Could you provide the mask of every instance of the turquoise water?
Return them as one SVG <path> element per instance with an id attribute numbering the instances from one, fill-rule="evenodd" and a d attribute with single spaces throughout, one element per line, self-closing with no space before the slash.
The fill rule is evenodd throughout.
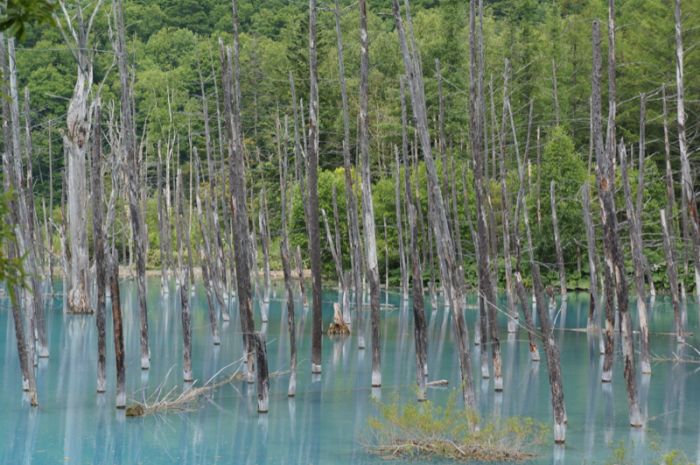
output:
<path id="1" fill-rule="evenodd" d="M 297 311 L 299 363 L 296 399 L 287 399 L 287 375 L 271 378 L 269 414 L 258 416 L 255 389 L 243 382 L 220 388 L 195 411 L 142 418 L 127 418 L 114 408 L 114 371 L 111 338 L 108 347 L 108 392 L 96 395 L 96 333 L 94 317 L 63 315 L 61 297 L 56 298 L 47 320 L 51 359 L 41 360 L 37 369 L 40 407 L 34 410 L 23 400 L 12 320 L 6 299 L 0 300 L 0 464 L 9 464 L 339 464 L 378 464 L 387 462 L 366 454 L 363 445 L 369 437 L 367 418 L 376 412 L 370 387 L 371 352 L 357 349 L 357 334 L 343 341 L 323 340 L 323 373 L 320 379 L 310 379 L 310 311 Z M 606 463 L 622 445 L 630 463 L 652 463 L 659 450 L 680 449 L 692 463 L 700 463 L 700 365 L 653 363 L 653 375 L 640 381 L 641 404 L 648 423 L 642 431 L 630 430 L 619 352 L 616 359 L 612 386 L 603 387 L 599 381 L 602 361 L 597 350 L 597 340 L 590 346 L 586 333 L 558 330 L 555 336 L 560 347 L 568 423 L 566 448 L 543 445 L 534 463 Z M 150 278 L 148 295 L 152 370 L 141 372 L 139 361 L 139 334 L 135 288 L 129 280 L 122 285 L 127 363 L 127 391 L 130 399 L 142 399 L 166 379 L 165 386 L 181 388 L 181 325 L 179 315 L 179 294 L 172 288 L 168 298 L 161 298 L 159 280 Z M 511 339 L 502 331 L 504 394 L 495 395 L 492 383 L 475 378 L 478 403 L 482 416 L 530 416 L 550 424 L 551 412 L 545 360 L 533 365 L 529 359 L 526 333 L 522 330 Z M 403 306 L 396 292 L 381 297 L 397 308 L 382 312 L 383 401 L 412 402 L 414 381 L 413 323 L 410 306 Z M 201 383 L 243 354 L 237 314 L 221 327 L 221 347 L 211 345 L 205 295 L 200 287 L 193 301 L 193 372 Z M 448 379 L 450 387 L 429 389 L 428 398 L 442 404 L 457 389 L 458 373 L 449 313 L 442 308 L 431 309 L 426 298 L 429 321 L 429 366 L 431 379 Z M 281 285 L 273 290 L 267 334 L 270 371 L 288 369 L 288 340 Z M 556 328 L 581 328 L 586 322 L 588 295 L 570 294 L 566 312 L 557 316 Z M 659 296 L 649 317 L 652 333 L 673 331 L 673 315 L 668 297 Z M 651 353 L 667 357 L 678 350 L 673 336 L 654 334 L 651 338 Z M 687 342 L 699 348 L 698 307 L 693 300 L 688 305 L 687 328 L 694 333 Z M 338 293 L 329 288 L 324 295 L 324 317 L 327 325 Z M 472 339 L 476 313 L 472 295 L 467 316 Z M 471 347 L 476 376 L 478 368 L 479 347 Z M 256 307 L 257 328 L 260 313 Z"/>

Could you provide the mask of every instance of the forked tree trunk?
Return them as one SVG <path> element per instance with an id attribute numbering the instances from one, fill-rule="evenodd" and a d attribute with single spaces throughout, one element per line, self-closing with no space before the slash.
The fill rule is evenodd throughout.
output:
<path id="1" fill-rule="evenodd" d="M 368 116 L 369 94 L 369 42 L 367 30 L 367 9 L 366 0 L 359 0 L 360 24 L 360 86 L 359 99 L 360 103 L 359 116 L 359 151 L 361 162 L 363 229 L 365 244 L 367 271 L 370 289 L 371 332 L 372 352 L 372 376 L 371 383 L 374 388 L 382 385 L 379 294 L 380 290 L 374 211 L 372 200 L 371 175 L 369 152 L 369 123 Z"/>

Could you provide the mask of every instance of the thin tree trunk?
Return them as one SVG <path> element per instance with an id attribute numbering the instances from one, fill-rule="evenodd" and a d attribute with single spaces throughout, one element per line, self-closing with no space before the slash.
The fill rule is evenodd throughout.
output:
<path id="1" fill-rule="evenodd" d="M 290 375 L 288 389 L 288 397 L 294 397 L 296 393 L 296 369 L 297 359 L 296 336 L 295 311 L 294 296 L 290 260 L 287 218 L 287 186 L 288 164 L 287 147 L 286 143 L 287 139 L 287 121 L 285 117 L 285 125 L 284 144 L 280 140 L 279 118 L 277 118 L 277 142 L 280 170 L 281 239 L 280 240 L 280 256 L 282 263 L 284 278 L 284 282 L 287 295 L 287 317 L 290 345 Z"/>
<path id="2" fill-rule="evenodd" d="M 586 230 L 589 270 L 589 297 L 590 295 L 588 318 L 587 328 L 588 332 L 597 331 L 599 320 L 599 313 L 598 275 L 597 271 L 598 263 L 598 257 L 596 251 L 596 243 L 595 232 L 592 220 L 590 198 L 590 187 L 587 181 L 583 186 L 582 191 L 582 198 L 583 216 Z"/>
<path id="3" fill-rule="evenodd" d="M 620 156 L 621 176 L 626 205 L 627 220 L 629 225 L 632 255 L 635 271 L 635 283 L 637 295 L 637 305 L 640 333 L 640 344 L 641 370 L 642 374 L 650 374 L 651 370 L 648 340 L 647 306 L 646 302 L 644 282 L 645 274 L 645 259 L 643 251 L 642 235 L 640 218 L 633 202 L 627 167 L 627 160 L 626 151 L 623 144 L 620 145 Z"/>
<path id="4" fill-rule="evenodd" d="M 150 367 L 150 354 L 148 336 L 148 322 L 146 288 L 146 234 L 143 213 L 139 205 L 140 191 L 140 171 L 138 155 L 136 148 L 132 101 L 132 94 L 129 69 L 128 69 L 124 21 L 122 7 L 122 0 L 116 0 L 114 11 L 117 29 L 117 37 L 114 46 L 117 57 L 119 71 L 121 94 L 121 125 L 122 147 L 126 154 L 128 178 L 128 194 L 132 228 L 132 234 L 135 246 L 139 305 L 140 325 L 141 366 L 144 370 Z"/>
<path id="5" fill-rule="evenodd" d="M 669 279 L 669 283 L 674 313 L 674 320 L 677 334 L 676 338 L 678 343 L 684 342 L 684 337 L 680 306 L 679 287 L 675 257 L 673 246 L 674 242 L 674 236 L 672 230 L 669 226 L 668 219 L 665 210 L 661 209 L 660 215 L 663 233 L 663 241 L 667 267 L 667 272 Z"/>
<path id="6" fill-rule="evenodd" d="M 119 274 L 119 262 L 116 250 L 112 250 L 109 267 L 110 295 L 112 311 L 114 348 L 115 357 L 116 379 L 116 408 L 121 409 L 126 408 L 125 363 L 124 340 L 120 299 Z"/>
<path id="7" fill-rule="evenodd" d="M 91 163 L 92 167 L 92 194 L 93 230 L 95 262 L 96 290 L 97 294 L 96 319 L 98 346 L 97 379 L 97 392 L 106 392 L 106 343 L 105 312 L 106 290 L 107 282 L 106 277 L 105 244 L 102 214 L 103 210 L 102 200 L 103 196 L 101 139 L 100 106 L 99 101 L 95 107 L 93 118 L 92 153 Z"/>
<path id="8" fill-rule="evenodd" d="M 183 334 L 183 380 L 190 383 L 193 379 L 192 374 L 191 349 L 191 321 L 189 303 L 190 296 L 188 272 L 185 263 L 189 263 L 183 259 L 180 266 L 179 273 L 181 285 L 180 288 L 181 318 Z M 177 201 L 176 223 L 178 252 L 181 258 L 184 255 L 185 241 L 184 220 L 185 212 L 181 170 L 177 169 L 177 180 L 179 195 Z"/>
<path id="9" fill-rule="evenodd" d="M 408 301 L 408 287 L 409 286 L 408 267 L 403 236 L 403 228 L 401 194 L 401 172 L 399 160 L 398 148 L 395 147 L 396 182 L 395 184 L 396 212 L 396 218 L 397 236 L 399 251 L 399 257 L 401 277 L 401 292 L 403 301 Z"/>
<path id="10" fill-rule="evenodd" d="M 308 214 L 307 218 L 309 237 L 309 252 L 311 264 L 313 295 L 312 324 L 312 348 L 311 363 L 312 373 L 321 374 L 322 350 L 322 287 L 319 222 L 318 175 L 319 137 L 319 106 L 317 66 L 317 9 L 316 0 L 309 0 L 309 71 L 310 79 L 309 102 L 308 160 L 307 169 L 308 195 Z"/>
<path id="11" fill-rule="evenodd" d="M 559 276 L 560 288 L 560 292 L 563 300 L 565 300 L 567 296 L 567 289 L 565 273 L 564 260 L 559 230 L 557 213 L 556 211 L 555 188 L 555 182 L 553 179 L 550 184 L 550 200 L 552 219 L 556 256 Z"/>

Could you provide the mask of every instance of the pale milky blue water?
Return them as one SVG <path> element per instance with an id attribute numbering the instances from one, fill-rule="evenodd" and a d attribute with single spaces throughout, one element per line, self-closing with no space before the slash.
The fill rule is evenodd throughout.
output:
<path id="1" fill-rule="evenodd" d="M 310 312 L 298 310 L 299 348 L 298 392 L 295 400 L 287 399 L 287 376 L 272 378 L 269 415 L 257 415 L 255 391 L 243 382 L 221 388 L 195 412 L 133 419 L 114 409 L 114 370 L 111 338 L 108 347 L 108 393 L 95 394 L 96 334 L 94 318 L 63 315 L 61 297 L 55 298 L 47 320 L 51 357 L 37 366 L 40 407 L 33 410 L 23 401 L 12 320 L 6 299 L 0 300 L 0 464 L 271 464 L 373 464 L 386 462 L 367 454 L 362 445 L 368 435 L 367 418 L 377 411 L 370 398 L 370 351 L 358 351 L 356 331 L 348 340 L 335 342 L 323 337 L 323 377 L 312 381 L 310 373 Z M 681 449 L 692 463 L 700 463 L 700 365 L 653 364 L 653 375 L 640 381 L 640 399 L 648 425 L 640 432 L 627 427 L 627 407 L 619 353 L 616 358 L 613 385 L 605 388 L 599 383 L 601 363 L 596 340 L 591 350 L 586 333 L 557 330 L 556 339 L 561 348 L 563 378 L 568 417 L 567 445 L 563 451 L 547 445 L 539 449 L 540 457 L 531 463 L 606 463 L 612 456 L 612 450 L 624 444 L 629 463 L 651 463 L 658 450 Z M 173 288 L 166 299 L 161 298 L 158 280 L 150 279 L 148 296 L 152 370 L 143 373 L 139 367 L 139 333 L 134 283 L 122 283 L 126 338 L 128 394 L 134 399 L 152 391 L 172 369 L 166 385 L 181 387 L 181 325 L 179 315 L 179 296 Z M 505 318 L 501 315 L 505 389 L 502 395 L 494 394 L 492 383 L 476 378 L 476 391 L 482 416 L 530 416 L 550 423 L 551 413 L 546 363 L 531 364 L 524 330 L 511 339 L 505 335 Z M 397 293 L 382 297 L 397 308 L 382 312 L 383 401 L 412 402 L 414 379 L 413 325 L 410 305 L 403 306 Z M 202 382 L 242 354 L 237 314 L 221 328 L 222 344 L 218 349 L 211 344 L 205 296 L 200 288 L 193 302 L 193 366 L 195 377 Z M 432 311 L 428 305 L 430 379 L 449 379 L 449 388 L 429 389 L 429 398 L 441 404 L 457 389 L 458 373 L 449 313 L 441 308 Z M 288 369 L 288 340 L 281 286 L 275 287 L 266 331 L 271 371 Z M 557 328 L 585 327 L 589 296 L 578 294 L 569 296 L 566 312 L 557 316 Z M 652 332 L 672 331 L 673 321 L 669 298 L 659 296 L 649 319 Z M 667 356 L 678 350 L 673 336 L 651 335 L 651 352 Z M 693 300 L 688 305 L 687 327 L 695 334 L 687 341 L 699 348 L 698 307 Z M 337 293 L 329 288 L 325 294 L 324 318 L 327 325 Z M 475 316 L 473 296 L 467 316 L 472 339 Z M 478 367 L 478 347 L 471 347 L 476 377 Z M 260 313 L 256 307 L 257 325 L 260 329 Z"/>

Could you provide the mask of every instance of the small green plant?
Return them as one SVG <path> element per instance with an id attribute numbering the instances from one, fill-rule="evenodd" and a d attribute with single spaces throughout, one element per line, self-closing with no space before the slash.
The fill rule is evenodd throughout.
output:
<path id="1" fill-rule="evenodd" d="M 534 458 L 536 446 L 541 444 L 546 440 L 548 428 L 532 419 L 516 417 L 483 421 L 473 412 L 460 408 L 452 395 L 446 405 L 442 407 L 431 402 L 413 403 L 402 405 L 396 400 L 386 404 L 379 404 L 379 416 L 369 418 L 369 426 L 373 435 L 367 446 L 370 452 L 385 458 L 401 459 L 422 458 L 441 458 L 459 461 L 521 461 Z"/>

